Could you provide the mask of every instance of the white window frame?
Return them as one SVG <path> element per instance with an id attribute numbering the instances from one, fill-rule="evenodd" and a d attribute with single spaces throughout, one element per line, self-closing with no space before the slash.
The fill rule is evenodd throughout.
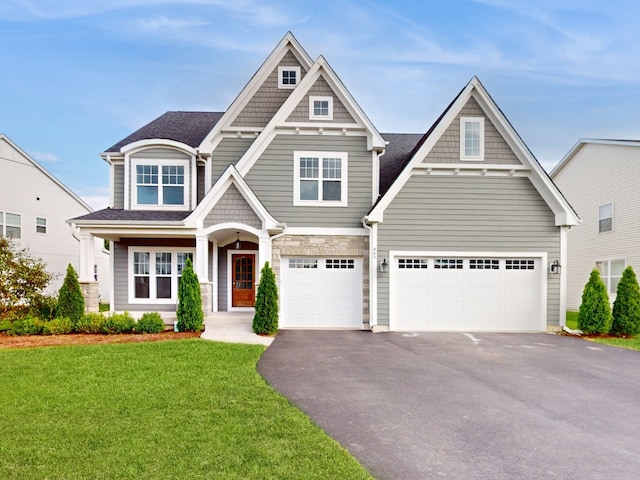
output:
<path id="1" fill-rule="evenodd" d="M 309 96 L 309 120 L 333 120 L 333 96 Z M 328 106 L 327 108 L 328 112 L 327 115 L 315 115 L 315 102 L 327 102 Z"/>
<path id="2" fill-rule="evenodd" d="M 609 202 L 598 206 L 598 233 L 606 233 L 614 231 L 614 202 Z M 601 226 L 601 222 L 610 218 L 611 222 L 611 228 L 607 230 L 602 230 Z M 611 211 L 610 217 L 603 217 L 601 214 L 601 209 L 610 205 Z"/>
<path id="3" fill-rule="evenodd" d="M 19 241 L 22 237 L 22 218 L 21 214 L 17 214 L 9 212 L 4 212 L 4 222 L 0 221 L 0 235 L 4 236 L 8 238 L 10 237 Z M 7 230 L 8 227 L 14 228 L 18 228 L 18 236 L 12 235 L 8 235 Z M 18 223 L 17 225 L 12 223 L 10 225 L 8 218 L 9 214 L 10 215 L 17 217 Z"/>
<path id="4" fill-rule="evenodd" d="M 176 304 L 178 300 L 177 296 L 179 275 L 177 262 L 179 253 L 192 253 L 195 262 L 195 248 L 185 247 L 158 247 L 130 246 L 128 249 L 128 304 Z M 171 253 L 171 298 L 156 298 L 157 289 L 156 280 L 157 276 L 166 276 L 164 275 L 156 275 L 156 252 Z M 135 292 L 134 257 L 135 252 L 149 253 L 149 298 L 135 298 Z"/>
<path id="5" fill-rule="evenodd" d="M 460 117 L 460 159 L 463 161 L 484 161 L 484 146 L 485 142 L 484 127 L 484 117 Z M 479 126 L 479 155 L 467 155 L 465 142 L 467 123 L 477 123 Z"/>
<path id="6" fill-rule="evenodd" d="M 132 208 L 139 210 L 184 210 L 188 209 L 188 205 L 189 193 L 191 189 L 190 161 L 186 159 L 133 159 L 131 162 L 131 169 L 130 182 L 131 188 Z M 163 205 L 162 166 L 184 166 L 183 204 L 174 205 Z M 137 166 L 158 166 L 158 203 L 154 204 L 139 204 L 137 196 Z"/>
<path id="7" fill-rule="evenodd" d="M 45 234 L 47 233 L 47 219 L 43 217 L 36 217 L 35 223 L 36 225 L 36 233 L 40 233 Z"/>
<path id="8" fill-rule="evenodd" d="M 611 273 L 611 262 L 623 262 L 623 266 L 622 271 L 627 267 L 627 262 L 626 258 L 611 258 L 609 259 L 603 259 L 594 261 L 595 267 L 600 273 L 601 278 L 605 285 L 608 293 L 611 298 L 615 297 L 617 293 L 617 282 L 615 288 L 612 288 L 611 282 L 612 278 L 617 278 L 619 282 L 622 277 L 622 272 L 618 275 L 613 276 Z M 607 265 L 607 275 L 603 275 L 598 265 L 600 263 Z"/>
<path id="9" fill-rule="evenodd" d="M 300 66 L 278 66 L 278 89 L 293 89 L 299 84 L 301 80 L 301 75 L 300 77 L 301 71 Z M 296 74 L 296 84 L 283 84 L 283 76 L 284 72 L 289 72 L 293 70 Z"/>
<path id="10" fill-rule="evenodd" d="M 293 202 L 294 206 L 316 206 L 339 207 L 344 207 L 348 206 L 348 152 L 343 152 L 294 151 L 294 171 Z M 319 198 L 322 192 L 322 181 L 325 180 L 322 176 L 323 172 L 322 164 L 324 159 L 335 158 L 341 160 L 341 195 L 340 200 L 304 200 L 300 199 L 300 158 L 319 158 L 318 193 Z M 335 179 L 326 179 L 329 180 L 337 180 Z"/>

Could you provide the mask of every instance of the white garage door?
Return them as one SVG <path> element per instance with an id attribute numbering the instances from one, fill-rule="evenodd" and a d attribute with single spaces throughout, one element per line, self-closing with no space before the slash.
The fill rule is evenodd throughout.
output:
<path id="1" fill-rule="evenodd" d="M 398 256 L 393 259 L 390 275 L 390 329 L 398 331 L 540 331 L 546 329 L 543 314 L 543 283 L 546 274 L 541 258 L 519 257 L 497 258 L 450 256 L 429 257 L 415 256 Z"/>
<path id="2" fill-rule="evenodd" d="M 294 258 L 283 258 L 281 265 L 281 307 L 280 328 L 343 328 L 358 329 L 362 328 L 362 260 L 357 258 L 325 258 L 298 257 Z"/>

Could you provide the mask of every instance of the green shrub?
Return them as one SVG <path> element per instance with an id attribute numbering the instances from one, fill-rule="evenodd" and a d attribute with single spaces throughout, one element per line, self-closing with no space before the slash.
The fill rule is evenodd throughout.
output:
<path id="1" fill-rule="evenodd" d="M 35 317 L 27 316 L 27 317 L 17 320 L 13 322 L 12 327 L 7 333 L 10 335 L 39 335 L 43 333 L 44 323 Z"/>
<path id="2" fill-rule="evenodd" d="M 640 289 L 633 267 L 629 266 L 623 272 L 622 277 L 617 288 L 617 295 L 613 305 L 611 333 L 618 336 L 634 336 L 640 334 Z"/>
<path id="3" fill-rule="evenodd" d="M 252 326 L 254 333 L 262 335 L 272 335 L 277 333 L 278 329 L 278 294 L 275 275 L 267 261 L 261 271 L 261 275 L 256 298 L 255 309 L 255 313 Z"/>
<path id="4" fill-rule="evenodd" d="M 76 320 L 72 320 L 73 327 L 73 331 L 77 333 L 95 334 L 100 333 L 102 329 L 102 325 L 105 320 L 104 314 L 97 313 L 91 312 L 83 315 L 80 319 Z"/>
<path id="5" fill-rule="evenodd" d="M 58 301 L 56 297 L 47 295 L 43 297 L 35 310 L 34 315 L 36 315 L 41 319 L 51 320 L 56 317 L 56 314 Z"/>
<path id="6" fill-rule="evenodd" d="M 0 320 L 0 332 L 5 331 L 7 331 L 11 329 L 13 325 L 13 322 L 6 320 Z"/>
<path id="7" fill-rule="evenodd" d="M 177 311 L 178 325 L 178 331 L 192 331 L 197 332 L 203 330 L 204 314 L 202 308 L 201 294 L 199 280 L 193 268 L 191 259 L 187 258 L 178 289 L 178 306 Z"/>
<path id="8" fill-rule="evenodd" d="M 59 317 L 43 323 L 43 335 L 52 335 L 67 334 L 73 332 L 73 323 L 69 318 L 65 317 Z"/>
<path id="9" fill-rule="evenodd" d="M 61 317 L 67 317 L 74 321 L 81 319 L 84 313 L 85 305 L 77 274 L 73 266 L 69 263 L 63 284 L 59 291 L 58 302 L 57 315 Z"/>
<path id="10" fill-rule="evenodd" d="M 136 323 L 134 318 L 127 312 L 123 313 L 114 313 L 104 318 L 101 326 L 100 333 L 107 334 L 132 333 Z"/>
<path id="11" fill-rule="evenodd" d="M 582 302 L 579 309 L 578 318 L 578 327 L 586 334 L 604 334 L 608 333 L 611 327 L 612 320 L 610 303 L 606 287 L 600 277 L 599 270 L 595 269 L 591 272 L 589 280 L 585 286 L 582 297 Z"/>
<path id="12" fill-rule="evenodd" d="M 143 314 L 136 324 L 135 329 L 136 333 L 159 333 L 165 330 L 165 325 L 164 321 L 159 313 L 155 312 L 148 312 Z"/>

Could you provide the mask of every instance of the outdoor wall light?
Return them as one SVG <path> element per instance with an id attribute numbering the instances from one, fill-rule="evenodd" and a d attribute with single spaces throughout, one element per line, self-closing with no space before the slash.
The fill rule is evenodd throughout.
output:
<path id="1" fill-rule="evenodd" d="M 240 250 L 241 248 L 241 242 L 239 238 L 239 232 L 237 232 L 237 239 L 234 246 L 235 250 Z"/>
<path id="2" fill-rule="evenodd" d="M 558 259 L 555 260 L 550 264 L 549 271 L 552 274 L 559 274 L 561 266 Z"/>
<path id="3" fill-rule="evenodd" d="M 386 258 L 380 263 L 379 270 L 381 273 L 385 273 L 387 270 L 388 264 Z"/>

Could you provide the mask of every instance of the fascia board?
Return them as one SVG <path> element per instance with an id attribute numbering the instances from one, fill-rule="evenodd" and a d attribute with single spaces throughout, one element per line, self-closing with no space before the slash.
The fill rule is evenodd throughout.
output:
<path id="1" fill-rule="evenodd" d="M 207 152 L 211 149 L 210 145 L 223 129 L 228 128 L 273 71 L 289 49 L 306 69 L 307 71 L 313 66 L 313 61 L 299 43 L 292 33 L 288 32 L 272 51 L 249 81 L 233 101 L 221 118 L 201 143 L 199 149 Z"/>
<path id="2" fill-rule="evenodd" d="M 185 151 L 194 156 L 198 154 L 196 149 L 184 143 L 172 140 L 164 139 L 144 139 L 146 140 L 141 140 L 125 145 L 121 148 L 121 152 L 129 155 L 135 153 L 135 151 L 154 146 L 165 147 L 169 147 Z"/>

